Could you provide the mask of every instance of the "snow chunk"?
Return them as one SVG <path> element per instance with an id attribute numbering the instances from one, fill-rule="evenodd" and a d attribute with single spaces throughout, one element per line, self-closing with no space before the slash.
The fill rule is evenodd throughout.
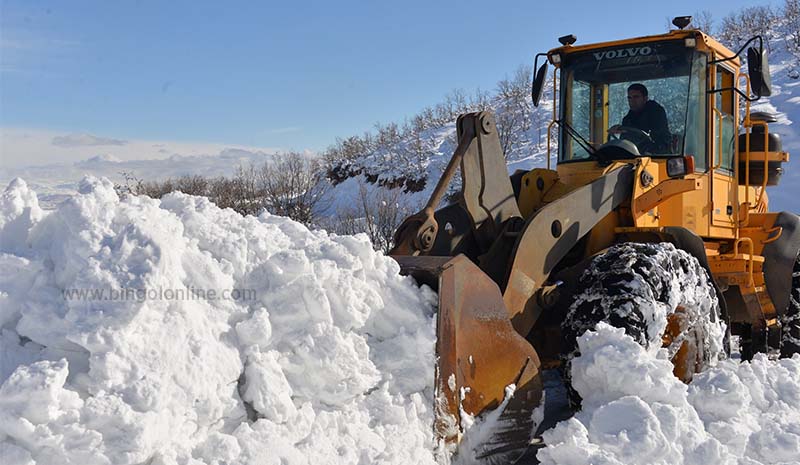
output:
<path id="1" fill-rule="evenodd" d="M 76 393 L 62 390 L 66 380 L 68 372 L 66 360 L 56 362 L 40 361 L 27 366 L 20 366 L 0 387 L 0 410 L 5 415 L 23 417 L 33 424 L 42 424 L 54 419 L 60 414 L 62 407 L 79 407 L 82 403 Z"/>
<path id="2" fill-rule="evenodd" d="M 237 324 L 235 328 L 240 342 L 242 346 L 255 345 L 262 347 L 268 347 L 272 333 L 272 328 L 269 319 L 269 313 L 263 308 L 259 308 L 248 319 Z"/>
<path id="3" fill-rule="evenodd" d="M 252 403 L 254 409 L 266 418 L 277 423 L 284 423 L 296 414 L 296 408 L 292 400 L 293 392 L 277 360 L 275 352 L 268 352 L 264 354 L 259 353 L 251 355 L 248 359 L 245 370 L 246 381 L 242 393 L 242 399 Z"/>
<path id="4" fill-rule="evenodd" d="M 35 193 L 29 189 L 25 181 L 19 178 L 14 178 L 0 197 L 0 252 L 14 253 L 23 256 L 27 253 L 28 231 L 43 218 L 44 214 L 38 203 L 38 199 Z"/>

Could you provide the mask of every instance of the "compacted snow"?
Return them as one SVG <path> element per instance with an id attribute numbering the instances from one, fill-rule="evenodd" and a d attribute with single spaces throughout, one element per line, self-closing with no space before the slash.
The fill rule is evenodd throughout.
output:
<path id="1" fill-rule="evenodd" d="M 206 199 L 173 193 L 158 201 L 143 197 L 118 197 L 109 181 L 87 177 L 80 184 L 79 191 L 52 211 L 40 210 L 36 196 L 21 179 L 12 181 L 0 198 L 0 459 L 3 464 L 306 464 L 435 463 L 432 400 L 435 295 L 401 276 L 395 261 L 374 252 L 364 236 L 333 236 L 276 216 L 245 217 L 216 207 Z M 543 434 L 547 445 L 537 456 L 545 464 L 710 464 L 800 463 L 800 357 L 776 362 L 759 356 L 750 364 L 725 359 L 686 386 L 672 376 L 666 350 L 642 347 L 621 330 L 602 324 L 579 339 L 580 356 L 572 360 L 573 384 L 583 398 L 584 410 Z"/>

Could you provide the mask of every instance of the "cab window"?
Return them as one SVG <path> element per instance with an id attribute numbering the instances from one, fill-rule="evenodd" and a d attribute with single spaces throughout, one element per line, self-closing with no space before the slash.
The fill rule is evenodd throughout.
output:
<path id="1" fill-rule="evenodd" d="M 715 89 L 729 89 L 714 93 L 713 125 L 714 129 L 714 149 L 713 158 L 715 166 L 719 165 L 721 169 L 732 175 L 733 171 L 735 140 L 735 119 L 733 114 L 734 104 L 734 93 L 731 89 L 734 85 L 734 76 L 732 72 L 718 65 L 716 72 Z"/>

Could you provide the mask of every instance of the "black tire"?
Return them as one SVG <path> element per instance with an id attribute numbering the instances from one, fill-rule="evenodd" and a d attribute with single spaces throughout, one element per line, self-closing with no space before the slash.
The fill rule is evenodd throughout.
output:
<path id="1" fill-rule="evenodd" d="M 704 368 L 724 355 L 723 346 L 724 325 L 719 318 L 720 309 L 715 289 L 706 271 L 694 257 L 668 243 L 624 243 L 613 246 L 605 253 L 596 257 L 578 281 L 573 302 L 561 326 L 564 347 L 561 372 L 574 408 L 580 404 L 580 397 L 571 384 L 571 360 L 580 355 L 577 340 L 585 331 L 594 329 L 601 321 L 620 328 L 645 348 L 657 343 L 661 348 L 667 316 L 679 310 L 683 322 L 668 348 L 671 358 L 687 342 L 696 348 L 697 368 L 689 374 Z"/>
<path id="2" fill-rule="evenodd" d="M 781 332 L 781 357 L 789 358 L 796 354 L 800 353 L 800 254 L 798 256 L 794 266 L 792 276 L 792 287 L 790 295 L 788 308 L 781 318 L 782 329 Z"/>

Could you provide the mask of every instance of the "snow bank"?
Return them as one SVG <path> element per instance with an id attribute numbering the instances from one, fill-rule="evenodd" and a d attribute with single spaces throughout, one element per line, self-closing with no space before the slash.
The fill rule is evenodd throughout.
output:
<path id="1" fill-rule="evenodd" d="M 583 398 L 583 409 L 572 418 L 560 423 L 542 435 L 547 447 L 537 454 L 543 464 L 748 464 L 800 464 L 800 357 L 771 361 L 759 354 L 750 364 L 726 359 L 714 367 L 696 376 L 688 387 L 672 375 L 673 368 L 664 349 L 656 353 L 647 350 L 619 329 L 601 322 L 595 331 L 587 331 L 579 340 L 580 356 L 572 361 L 573 384 Z"/>
<path id="2" fill-rule="evenodd" d="M 109 181 L 84 177 L 77 194 L 46 214 L 39 209 L 36 196 L 21 179 L 11 182 L 0 200 L 0 453 L 4 464 L 50 463 L 111 464 L 181 464 L 432 463 L 433 308 L 435 297 L 399 275 L 397 263 L 373 251 L 365 236 L 337 237 L 276 216 L 245 217 L 216 207 L 206 199 L 173 193 L 158 201 L 143 197 L 118 197 Z"/>

